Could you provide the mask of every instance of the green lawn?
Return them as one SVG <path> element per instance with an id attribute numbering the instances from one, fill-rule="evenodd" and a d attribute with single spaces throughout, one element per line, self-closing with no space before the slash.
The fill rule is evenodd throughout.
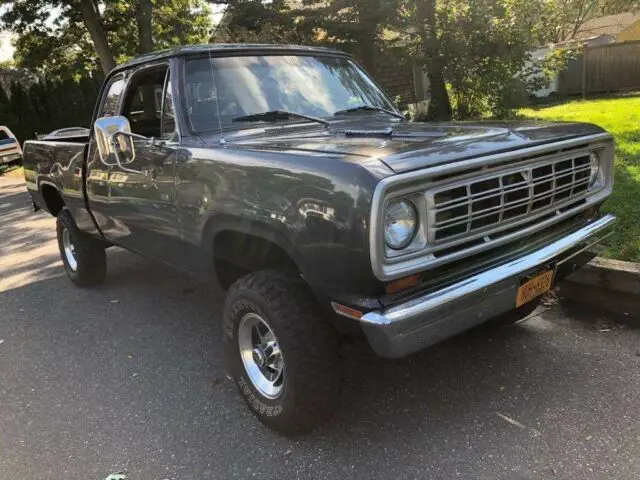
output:
<path id="1" fill-rule="evenodd" d="M 572 101 L 559 105 L 530 109 L 522 109 L 519 113 L 525 117 L 556 120 L 588 122 L 601 126 L 614 135 L 616 143 L 615 172 L 615 180 L 613 194 L 603 207 L 604 211 L 614 213 L 619 217 L 615 235 L 608 240 L 605 257 L 628 261 L 640 262 L 640 97 L 625 97 L 616 99 L 580 100 Z"/>

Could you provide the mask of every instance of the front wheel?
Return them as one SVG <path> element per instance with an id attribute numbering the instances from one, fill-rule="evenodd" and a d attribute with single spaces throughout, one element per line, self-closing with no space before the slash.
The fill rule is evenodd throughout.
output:
<path id="1" fill-rule="evenodd" d="M 69 277 L 78 286 L 90 286 L 102 283 L 106 275 L 106 261 L 105 248 L 102 243 L 85 233 L 79 230 L 69 210 L 65 208 L 57 216 L 57 239 L 63 265 Z"/>
<path id="2" fill-rule="evenodd" d="M 338 404 L 341 386 L 339 346 L 336 335 L 331 326 L 322 320 L 312 296 L 300 278 L 294 275 L 273 271 L 262 271 L 244 276 L 230 287 L 225 304 L 224 321 L 224 344 L 228 366 L 241 394 L 255 415 L 270 428 L 285 434 L 296 434 L 308 431 L 325 421 L 331 416 Z"/>

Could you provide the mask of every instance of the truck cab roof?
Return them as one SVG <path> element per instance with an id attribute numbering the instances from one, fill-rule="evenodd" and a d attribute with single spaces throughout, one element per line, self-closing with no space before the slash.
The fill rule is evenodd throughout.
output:
<path id="1" fill-rule="evenodd" d="M 158 51 L 142 55 L 117 66 L 111 73 L 146 63 L 149 63 L 179 56 L 203 54 L 209 53 L 213 56 L 232 54 L 244 54 L 251 53 L 262 54 L 269 53 L 292 54 L 326 54 L 344 56 L 350 56 L 340 51 L 328 48 L 297 45 L 253 44 L 230 44 L 206 44 L 183 46 Z"/>

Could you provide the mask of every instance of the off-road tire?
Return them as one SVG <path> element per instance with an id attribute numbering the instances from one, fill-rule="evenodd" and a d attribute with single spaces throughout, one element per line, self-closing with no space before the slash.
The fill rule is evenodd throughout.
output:
<path id="1" fill-rule="evenodd" d="M 106 274 L 106 263 L 105 244 L 85 233 L 79 230 L 70 212 L 67 208 L 63 208 L 57 217 L 57 239 L 61 257 L 65 270 L 72 282 L 79 286 L 85 287 L 99 284 L 104 281 Z M 75 248 L 75 257 L 77 265 L 75 269 L 72 268 L 65 254 L 63 242 L 63 235 L 65 230 L 68 231 L 71 242 Z"/>
<path id="2" fill-rule="evenodd" d="M 310 291 L 299 276 L 283 272 L 267 270 L 246 275 L 235 282 L 230 288 L 226 298 L 224 314 L 224 345 L 227 364 L 242 396 L 258 419 L 271 428 L 286 435 L 294 435 L 304 433 L 325 422 L 332 416 L 339 402 L 341 390 L 340 346 L 335 330 L 322 319 L 319 309 Z M 284 359 L 285 375 L 282 392 L 278 398 L 270 399 L 259 392 L 249 378 L 241 357 L 238 339 L 239 322 L 248 313 L 256 313 L 265 320 L 277 338 Z"/>

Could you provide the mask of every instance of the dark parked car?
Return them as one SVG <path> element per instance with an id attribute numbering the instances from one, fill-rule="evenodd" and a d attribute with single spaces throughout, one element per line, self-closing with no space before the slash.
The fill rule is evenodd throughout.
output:
<path id="1" fill-rule="evenodd" d="M 347 54 L 321 48 L 257 45 L 212 45 L 181 48 L 143 56 L 116 68 L 106 78 L 90 131 L 71 128 L 25 144 L 25 176 L 34 204 L 57 217 L 58 242 L 65 269 L 73 282 L 84 287 L 102 282 L 106 273 L 105 249 L 114 244 L 208 279 L 216 279 L 227 292 L 223 322 L 227 365 L 251 410 L 266 424 L 284 433 L 304 432 L 327 418 L 338 403 L 341 381 L 339 346 L 342 335 L 360 335 L 383 357 L 403 357 L 508 311 L 514 319 L 530 313 L 537 297 L 594 255 L 594 245 L 610 233 L 615 217 L 598 213 L 612 189 L 613 147 L 610 135 L 594 125 L 571 123 L 409 123 L 374 82 Z"/>

